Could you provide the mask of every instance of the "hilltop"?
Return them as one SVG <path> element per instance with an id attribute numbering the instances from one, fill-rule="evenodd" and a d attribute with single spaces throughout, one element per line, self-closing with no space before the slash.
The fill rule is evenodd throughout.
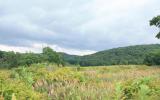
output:
<path id="1" fill-rule="evenodd" d="M 160 51 L 160 44 L 152 44 L 148 45 L 139 45 L 123 47 L 115 48 L 98 52 L 90 55 L 81 56 L 71 55 L 63 53 L 61 53 L 62 56 L 65 61 L 70 63 L 71 64 L 80 64 L 82 66 L 92 66 L 109 65 L 117 65 L 121 64 L 125 65 L 130 64 L 144 64 L 144 60 L 146 56 L 147 55 L 152 52 L 156 51 Z"/>

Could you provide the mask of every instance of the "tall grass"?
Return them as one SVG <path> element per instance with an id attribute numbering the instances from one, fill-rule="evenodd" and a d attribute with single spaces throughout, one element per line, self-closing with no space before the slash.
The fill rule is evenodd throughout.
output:
<path id="1" fill-rule="evenodd" d="M 42 65 L 34 65 L 34 67 L 24 68 L 19 68 L 11 70 L 0 70 L 0 78 L 3 79 L 3 86 L 1 82 L 3 88 L 0 93 L 0 97 L 6 98 L 4 100 L 9 100 L 13 97 L 19 100 L 33 99 L 36 100 L 130 100 L 128 99 L 137 100 L 159 100 L 160 96 L 160 68 L 156 67 L 151 67 L 134 65 L 122 66 L 124 65 L 118 66 L 112 66 L 90 67 L 69 67 L 59 68 L 54 65 L 48 65 L 50 66 Z M 9 94 L 8 90 L 13 91 Z M 4 95 L 4 93 L 8 93 L 8 95 Z"/>

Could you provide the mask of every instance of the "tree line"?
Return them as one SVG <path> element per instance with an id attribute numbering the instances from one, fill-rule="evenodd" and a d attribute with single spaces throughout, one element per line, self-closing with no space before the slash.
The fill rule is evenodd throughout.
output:
<path id="1" fill-rule="evenodd" d="M 58 65 L 59 66 L 64 66 L 64 62 L 62 57 L 58 54 L 60 53 L 58 53 L 49 47 L 44 47 L 42 51 L 44 52 L 40 53 L 31 53 L 33 52 L 25 53 L 20 53 L 11 51 L 11 52 L 0 51 L 0 68 L 10 68 L 20 66 L 30 66 L 31 64 L 44 63 L 54 63 Z"/>
<path id="2" fill-rule="evenodd" d="M 117 48 L 109 50 L 98 52 L 94 54 L 85 56 L 78 56 L 70 55 L 62 53 L 55 52 L 55 51 L 48 47 L 43 48 L 43 52 L 41 53 L 35 53 L 29 52 L 31 53 L 26 53 L 10 52 L 0 51 L 0 68 L 11 68 L 21 66 L 30 66 L 31 64 L 44 63 L 54 63 L 58 65 L 59 66 L 63 66 L 67 63 L 74 65 L 87 66 L 97 66 L 116 65 L 128 65 L 132 64 L 137 65 L 144 65 L 142 64 L 151 65 L 160 65 L 160 44 L 154 44 L 150 45 L 142 45 L 125 47 Z"/>
<path id="3" fill-rule="evenodd" d="M 151 61 L 146 59 L 153 59 L 149 57 L 154 54 L 153 53 L 155 54 L 160 51 L 160 44 L 152 44 L 150 45 L 141 45 L 133 46 L 123 47 L 107 50 L 98 52 L 94 54 L 83 56 L 78 56 L 63 54 L 63 57 L 65 61 L 70 63 L 71 64 L 83 66 L 97 66 L 114 65 L 127 65 L 132 64 L 137 65 L 141 65 L 145 64 L 149 65 L 151 64 L 147 64 L 147 61 Z M 152 62 L 155 61 L 154 59 Z M 157 57 L 156 58 L 158 61 Z"/>

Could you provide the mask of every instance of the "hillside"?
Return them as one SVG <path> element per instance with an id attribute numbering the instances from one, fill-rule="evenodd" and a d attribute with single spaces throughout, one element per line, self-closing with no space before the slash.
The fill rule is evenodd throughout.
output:
<path id="1" fill-rule="evenodd" d="M 160 49 L 160 44 L 152 44 L 148 45 L 138 45 L 134 46 L 122 47 L 112 49 L 98 52 L 94 54 L 83 56 L 77 56 L 73 55 L 63 54 L 62 55 L 65 61 L 69 62 L 71 64 L 80 64 L 82 66 L 93 66 L 104 65 L 108 65 L 125 64 L 143 64 L 144 60 L 144 59 L 146 56 L 148 54 L 155 51 L 159 51 Z"/>
<path id="2" fill-rule="evenodd" d="M 59 53 L 64 60 L 66 62 L 70 64 L 78 64 L 79 62 L 79 60 L 81 57 L 82 56 L 72 55 L 65 53 L 61 52 Z"/>

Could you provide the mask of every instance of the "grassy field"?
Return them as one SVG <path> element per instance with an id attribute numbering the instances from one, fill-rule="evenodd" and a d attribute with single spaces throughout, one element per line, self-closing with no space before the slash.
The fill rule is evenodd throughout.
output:
<path id="1" fill-rule="evenodd" d="M 152 67 L 136 65 L 129 65 L 125 66 L 121 65 L 110 66 L 88 67 L 65 67 L 59 68 L 54 65 L 50 65 L 46 67 L 46 66 L 41 64 L 39 65 L 32 65 L 32 67 L 25 68 L 23 67 L 12 69 L 11 70 L 3 69 L 0 70 L 0 100 L 159 100 L 160 96 L 160 67 Z"/>

